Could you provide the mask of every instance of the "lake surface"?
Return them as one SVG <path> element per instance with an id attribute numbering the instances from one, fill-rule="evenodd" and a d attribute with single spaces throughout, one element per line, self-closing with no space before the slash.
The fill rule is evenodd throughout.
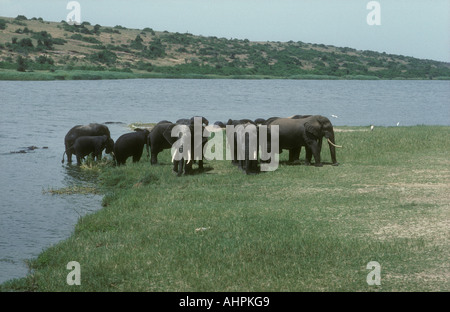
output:
<path id="1" fill-rule="evenodd" d="M 122 134 L 130 131 L 127 125 L 134 122 L 157 122 L 165 119 L 173 121 L 198 115 L 204 116 L 211 122 L 247 118 L 253 119 L 300 114 L 320 114 L 326 116 L 337 126 L 378 126 L 442 125 L 450 126 L 450 81 L 343 81 L 271 80 L 222 80 L 145 79 L 139 80 L 22 82 L 0 81 L 0 283 L 9 279 L 24 277 L 28 272 L 24 261 L 35 257 L 44 249 L 70 236 L 79 217 L 101 208 L 101 195 L 52 195 L 44 191 L 51 188 L 56 189 L 73 185 L 95 183 L 96 176 L 79 170 L 76 166 L 62 165 L 61 161 L 64 150 L 64 136 L 71 127 L 79 124 L 117 122 L 109 125 L 114 141 Z M 39 148 L 30 150 L 31 145 Z"/>

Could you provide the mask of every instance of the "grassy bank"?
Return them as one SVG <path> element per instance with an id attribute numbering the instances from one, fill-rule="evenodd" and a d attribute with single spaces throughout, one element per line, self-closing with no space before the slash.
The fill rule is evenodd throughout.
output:
<path id="1" fill-rule="evenodd" d="M 314 80 L 339 80 L 356 79 L 377 80 L 380 78 L 374 76 L 360 77 L 353 76 L 339 77 L 324 75 L 312 75 L 308 74 L 282 77 L 283 76 L 257 75 L 230 75 L 208 74 L 184 73 L 170 73 L 148 72 L 134 72 L 112 71 L 106 70 L 102 71 L 98 70 L 63 70 L 63 69 L 51 71 L 46 70 L 36 71 L 21 72 L 14 70 L 0 69 L 0 80 L 27 81 L 63 80 L 97 80 L 120 79 L 164 78 L 195 79 L 281 79 Z"/>
<path id="2" fill-rule="evenodd" d="M 209 74 L 183 73 L 166 73 L 138 71 L 133 72 L 102 70 L 68 70 L 60 69 L 52 71 L 44 70 L 21 72 L 14 70 L 0 69 L 0 80 L 19 81 L 36 81 L 59 80 L 99 80 L 122 79 L 142 79 L 146 78 L 187 79 L 282 79 L 305 80 L 380 80 L 377 76 L 350 75 L 339 77 L 327 75 L 315 75 L 311 74 L 282 76 L 260 75 L 231 75 Z M 435 77 L 434 80 L 450 80 L 450 77 Z M 414 78 L 410 79 L 402 78 L 392 78 L 393 80 L 397 79 L 408 80 L 426 80 Z"/>
<path id="3" fill-rule="evenodd" d="M 159 166 L 151 166 L 143 158 L 140 163 L 118 168 L 108 167 L 100 171 L 101 188 L 105 194 L 101 211 L 80 218 L 70 238 L 42 252 L 38 258 L 30 261 L 30 274 L 25 278 L 3 283 L 0 290 L 53 291 L 449 291 L 449 192 L 450 162 L 448 158 L 450 127 L 415 126 L 411 127 L 376 128 L 373 132 L 361 127 L 341 127 L 336 134 L 337 143 L 344 146 L 337 154 L 340 167 L 326 166 L 319 168 L 286 164 L 287 153 L 281 153 L 281 165 L 277 171 L 245 176 L 227 161 L 207 161 L 206 172 L 178 178 L 171 173 L 169 151 L 161 154 Z M 66 264 L 77 260 L 81 266 L 81 286 L 68 286 Z M 366 281 L 369 271 L 366 266 L 372 260 L 381 264 L 381 286 L 369 286 Z M 324 147 L 322 154 L 324 161 L 331 161 L 328 151 Z"/>
<path id="4" fill-rule="evenodd" d="M 211 79 L 217 77 L 213 75 L 201 75 L 187 74 L 183 75 L 159 73 L 137 72 L 106 71 L 86 70 L 66 70 L 44 71 L 40 71 L 20 72 L 13 70 L 0 70 L 0 80 L 31 81 L 60 80 L 97 80 L 120 79 L 158 78 L 206 78 Z"/>

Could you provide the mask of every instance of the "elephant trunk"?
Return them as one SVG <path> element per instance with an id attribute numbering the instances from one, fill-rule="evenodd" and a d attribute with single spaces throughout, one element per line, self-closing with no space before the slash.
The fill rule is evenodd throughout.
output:
<path id="1" fill-rule="evenodd" d="M 336 147 L 342 147 L 340 146 L 335 144 L 335 142 L 334 131 L 327 139 L 329 145 L 330 151 L 331 156 L 333 165 L 337 165 L 338 164 L 336 160 Z"/>
<path id="2" fill-rule="evenodd" d="M 65 159 L 64 158 L 64 154 L 65 156 L 66 152 L 65 150 L 62 156 L 62 160 L 61 163 L 64 163 Z"/>

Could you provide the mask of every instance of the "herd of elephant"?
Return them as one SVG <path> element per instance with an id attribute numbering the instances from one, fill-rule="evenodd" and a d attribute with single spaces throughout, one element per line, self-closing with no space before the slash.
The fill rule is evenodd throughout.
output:
<path id="1" fill-rule="evenodd" d="M 202 133 L 210 123 L 203 117 L 193 117 L 189 119 L 180 119 L 174 123 L 167 120 L 160 121 L 151 130 L 139 128 L 132 132 L 121 135 L 115 142 L 111 137 L 108 127 L 104 124 L 92 123 L 88 125 L 78 125 L 69 130 L 65 137 L 65 149 L 62 162 L 64 162 L 64 154 L 67 154 L 68 162 L 72 162 L 72 155 L 76 156 L 77 164 L 81 164 L 84 157 L 92 154 L 95 160 L 101 160 L 103 150 L 109 154 L 113 153 L 113 158 L 118 166 L 125 164 L 127 159 L 132 156 L 132 162 L 138 162 L 141 158 L 145 146 L 152 165 L 157 164 L 157 155 L 165 149 L 171 149 L 181 136 L 173 136 L 172 130 L 178 125 L 183 125 L 193 133 L 194 129 L 194 122 L 201 119 Z M 270 129 L 274 126 L 278 126 L 278 141 L 279 154 L 284 150 L 289 150 L 289 163 L 298 163 L 301 149 L 304 145 L 306 151 L 305 164 L 309 166 L 314 155 L 315 165 L 319 167 L 323 165 L 320 158 L 323 137 L 325 137 L 329 145 L 332 165 L 338 165 L 336 158 L 336 148 L 334 132 L 332 124 L 328 118 L 320 115 L 296 115 L 289 117 L 273 117 L 266 119 L 259 118 L 255 120 L 245 119 L 235 120 L 229 119 L 227 123 L 215 122 L 213 128 L 218 129 L 228 129 L 229 126 L 236 127 L 240 125 L 244 127 L 251 125 L 255 126 L 259 135 L 259 127 L 266 126 L 270 138 Z M 193 172 L 193 163 L 197 159 L 199 171 L 203 170 L 203 154 L 199 156 L 198 151 L 203 153 L 205 145 L 208 141 L 208 136 L 203 136 L 199 143 L 192 135 L 192 140 L 190 145 L 189 158 L 185 157 L 176 159 L 172 158 L 174 172 L 179 176 L 183 174 L 189 174 Z M 236 144 L 238 140 L 234 140 L 234 156 L 231 162 L 247 174 L 259 173 L 261 163 L 266 161 L 249 156 L 248 139 L 243 140 L 245 154 L 243 158 L 236 157 Z M 182 151 L 183 146 L 177 146 L 177 150 Z"/>

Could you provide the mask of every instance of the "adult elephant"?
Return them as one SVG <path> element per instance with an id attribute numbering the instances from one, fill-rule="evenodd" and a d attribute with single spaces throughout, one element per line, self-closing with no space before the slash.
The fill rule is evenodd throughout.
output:
<path id="1" fill-rule="evenodd" d="M 287 118 L 294 119 L 301 119 L 313 116 L 311 115 L 293 115 Z"/>
<path id="2" fill-rule="evenodd" d="M 229 119 L 226 125 L 234 125 L 232 126 L 240 125 L 248 123 L 249 124 L 255 124 L 252 120 L 248 119 Z"/>
<path id="3" fill-rule="evenodd" d="M 72 154 L 70 150 L 76 139 L 82 136 L 102 136 L 106 134 L 107 138 L 111 138 L 109 129 L 106 125 L 95 123 L 91 123 L 87 125 L 79 125 L 75 126 L 69 130 L 64 139 L 65 145 L 65 150 L 67 155 L 68 163 L 72 162 Z"/>
<path id="4" fill-rule="evenodd" d="M 165 149 L 169 149 L 176 140 L 175 138 L 168 140 L 165 136 L 166 131 L 170 131 L 176 124 L 169 121 L 161 121 L 155 125 L 155 126 L 150 132 L 147 138 L 147 143 L 150 148 L 151 154 L 151 158 L 150 163 L 153 165 L 158 163 L 157 155 Z"/>
<path id="5" fill-rule="evenodd" d="M 257 125 L 261 125 L 265 123 L 266 121 L 266 119 L 262 118 L 258 118 L 254 120 L 254 123 Z"/>
<path id="6" fill-rule="evenodd" d="M 138 162 L 141 158 L 143 151 L 144 145 L 146 145 L 147 155 L 149 155 L 149 147 L 148 142 L 149 130 L 137 128 L 133 132 L 124 134 L 119 137 L 116 141 L 114 145 L 114 154 L 116 161 L 117 165 L 125 165 L 127 158 L 133 157 L 133 162 Z"/>
<path id="7" fill-rule="evenodd" d="M 227 123 L 228 126 L 234 126 L 233 136 L 233 148 L 232 146 L 233 155 L 232 164 L 237 165 L 239 169 L 248 174 L 254 174 L 259 172 L 258 162 L 259 140 L 259 128 L 256 123 L 248 119 L 233 120 L 229 119 Z"/>
<path id="8" fill-rule="evenodd" d="M 77 163 L 79 166 L 81 163 L 83 158 L 91 154 L 93 155 L 94 160 L 101 160 L 103 150 L 106 149 L 105 152 L 109 154 L 113 151 L 114 145 L 114 141 L 106 135 L 101 136 L 82 136 L 77 138 L 72 146 L 67 150 L 63 154 L 62 164 L 64 161 L 64 154 L 69 152 L 76 155 Z"/>
<path id="9" fill-rule="evenodd" d="M 320 115 L 313 115 L 302 118 L 277 118 L 270 123 L 270 126 L 277 125 L 279 126 L 279 149 L 289 149 L 289 161 L 291 162 L 299 160 L 299 156 L 302 146 L 306 146 L 306 153 L 305 164 L 309 166 L 313 155 L 316 163 L 314 165 L 319 167 L 323 165 L 320 156 L 323 136 L 328 140 L 333 166 L 339 165 L 336 159 L 336 147 L 340 147 L 335 144 L 335 137 L 333 127 L 329 119 Z"/>
<path id="10" fill-rule="evenodd" d="M 262 125 L 270 125 L 273 121 L 282 118 L 280 117 L 271 117 L 267 119 L 260 124 Z"/>
<path id="11" fill-rule="evenodd" d="M 189 119 L 185 118 L 177 120 L 176 123 L 176 124 L 193 125 L 194 125 L 194 122 L 195 118 L 201 118 L 202 120 L 202 124 L 205 124 L 203 125 L 208 126 L 209 122 L 205 117 L 199 116 L 194 116 Z"/>
<path id="12" fill-rule="evenodd" d="M 219 127 L 223 129 L 224 128 L 226 128 L 226 126 L 223 122 L 219 121 L 216 121 L 214 124 L 214 126 Z"/>
<path id="13" fill-rule="evenodd" d="M 247 122 L 240 124 L 237 128 L 236 133 L 238 138 L 235 143 L 235 146 L 239 147 L 237 153 L 238 151 L 238 168 L 247 174 L 254 174 L 259 173 L 260 170 L 258 166 L 259 142 L 259 127 L 252 122 Z"/>
<path id="14" fill-rule="evenodd" d="M 174 165 L 174 170 L 180 175 L 183 171 L 188 174 L 192 169 L 192 160 L 199 159 L 199 169 L 203 169 L 203 155 L 198 155 L 194 151 L 201 149 L 203 153 L 203 148 L 208 139 L 202 136 L 202 140 L 194 140 L 194 123 L 190 119 L 179 120 L 180 123 L 165 122 L 159 123 L 153 128 L 148 137 L 148 143 L 150 147 L 151 157 L 151 164 L 153 165 L 158 163 L 157 155 L 165 149 L 172 148 L 173 144 L 178 141 L 179 144 L 178 149 L 178 154 L 186 155 L 183 157 L 174 155 L 173 161 Z M 191 140 L 190 144 L 191 148 L 187 150 L 188 143 L 186 140 L 189 136 Z M 174 132 L 174 134 L 179 136 L 172 136 L 172 132 L 176 126 L 180 126 Z M 195 146 L 197 141 L 201 142 L 202 146 Z M 205 126 L 201 126 L 202 135 L 205 130 Z M 190 159 L 187 159 L 187 154 L 191 154 Z M 201 122 L 204 123 L 203 117 Z"/>

